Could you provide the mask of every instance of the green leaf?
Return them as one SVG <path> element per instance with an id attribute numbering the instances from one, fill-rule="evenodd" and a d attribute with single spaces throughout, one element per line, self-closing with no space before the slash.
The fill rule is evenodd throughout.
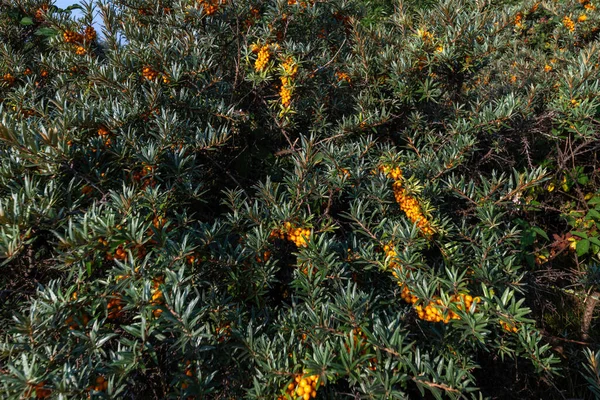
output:
<path id="1" fill-rule="evenodd" d="M 595 209 L 590 209 L 592 210 L 589 210 L 586 216 L 587 218 L 591 218 L 596 220 L 600 220 L 600 213 L 599 211 Z"/>
<path id="2" fill-rule="evenodd" d="M 50 37 L 54 36 L 58 34 L 58 32 L 56 29 L 45 27 L 44 27 L 35 31 L 35 35 L 41 36 Z"/>
<path id="3" fill-rule="evenodd" d="M 578 237 L 585 239 L 588 239 L 588 235 L 584 232 L 576 231 L 572 231 L 571 234 Z"/>
<path id="4" fill-rule="evenodd" d="M 549 240 L 549 238 L 545 231 L 538 227 L 534 226 L 533 225 L 532 230 L 535 232 L 539 235 L 546 239 L 547 240 Z"/>
<path id="5" fill-rule="evenodd" d="M 25 17 L 21 19 L 20 24 L 24 26 L 33 25 L 34 23 L 31 17 Z"/>
<path id="6" fill-rule="evenodd" d="M 595 195 L 588 201 L 588 205 L 595 205 L 600 204 L 600 196 L 596 195 Z"/>
<path id="7" fill-rule="evenodd" d="M 532 229 L 527 229 L 522 232 L 521 241 L 524 246 L 529 246 L 533 244 L 535 240 L 535 238 L 533 234 L 532 233 Z"/>
<path id="8" fill-rule="evenodd" d="M 591 237 L 587 240 L 591 241 L 589 242 L 595 245 L 600 246 L 600 241 L 598 237 Z"/>
<path id="9" fill-rule="evenodd" d="M 65 11 L 78 10 L 83 10 L 83 8 L 82 6 L 78 4 L 74 4 L 64 9 Z"/>
<path id="10" fill-rule="evenodd" d="M 576 247 L 576 251 L 578 256 L 581 256 L 585 254 L 589 251 L 590 244 L 589 240 L 580 240 L 582 241 L 578 241 Z"/>

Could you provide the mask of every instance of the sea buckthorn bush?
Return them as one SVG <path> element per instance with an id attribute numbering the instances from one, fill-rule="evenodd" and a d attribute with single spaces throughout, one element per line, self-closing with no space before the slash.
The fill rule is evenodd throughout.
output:
<path id="1" fill-rule="evenodd" d="M 62 9 L 49 0 L 4 1 L 0 6 L 0 378 L 2 398 L 268 399 L 537 398 L 595 398 L 600 396 L 599 324 L 600 280 L 599 48 L 600 12 L 593 0 L 471 2 L 466 0 L 370 1 L 97 0 Z"/>

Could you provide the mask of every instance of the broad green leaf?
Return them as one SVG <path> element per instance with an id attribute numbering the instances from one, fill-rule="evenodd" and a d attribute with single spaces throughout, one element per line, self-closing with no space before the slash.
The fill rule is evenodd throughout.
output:
<path id="1" fill-rule="evenodd" d="M 534 226 L 532 228 L 533 232 L 534 231 L 539 235 L 546 239 L 547 240 L 549 240 L 549 238 L 545 231 L 538 227 Z"/>
<path id="2" fill-rule="evenodd" d="M 589 240 L 582 240 L 577 242 L 576 249 L 577 255 L 581 256 L 585 254 L 589 251 L 590 244 Z"/>
<path id="3" fill-rule="evenodd" d="M 55 29 L 46 27 L 42 27 L 35 31 L 35 35 L 42 36 L 50 37 L 54 36 L 58 34 L 58 31 Z"/>
<path id="4" fill-rule="evenodd" d="M 585 239 L 588 239 L 588 235 L 584 232 L 576 231 L 572 231 L 571 234 L 578 237 Z"/>

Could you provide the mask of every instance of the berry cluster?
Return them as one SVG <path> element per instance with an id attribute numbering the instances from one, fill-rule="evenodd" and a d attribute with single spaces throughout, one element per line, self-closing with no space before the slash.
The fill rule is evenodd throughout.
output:
<path id="1" fill-rule="evenodd" d="M 298 268 L 299 267 L 301 272 L 306 275 L 309 275 L 309 271 L 310 273 L 314 273 L 315 271 L 315 266 L 310 262 L 304 262 L 306 263 L 302 263 L 298 264 Z"/>
<path id="2" fill-rule="evenodd" d="M 304 1 L 292 0 L 288 0 L 287 4 L 291 6 L 295 5 L 299 5 L 303 8 L 305 8 L 309 5 L 313 6 L 315 2 L 313 1 L 315 0 Z"/>
<path id="3" fill-rule="evenodd" d="M 230 324 L 226 323 L 216 327 L 215 330 L 215 334 L 217 338 L 217 342 L 222 343 L 230 337 L 232 332 Z"/>
<path id="4" fill-rule="evenodd" d="M 82 34 L 72 31 L 68 30 L 63 33 L 63 37 L 66 43 L 71 43 L 75 44 L 80 43 L 83 41 L 84 37 Z"/>
<path id="5" fill-rule="evenodd" d="M 51 390 L 49 389 L 44 388 L 45 382 L 43 381 L 35 385 L 35 389 L 36 399 L 43 399 L 48 398 L 51 394 Z"/>
<path id="6" fill-rule="evenodd" d="M 127 258 L 127 254 L 125 250 L 124 249 L 123 244 L 120 244 L 115 250 L 115 254 L 111 254 L 107 252 L 105 258 L 109 261 L 110 261 L 114 259 L 121 260 L 121 261 L 126 259 Z"/>
<path id="7" fill-rule="evenodd" d="M 186 360 L 185 364 L 186 364 L 185 374 L 188 378 L 192 378 L 194 375 L 194 368 L 192 365 L 190 360 Z M 188 388 L 189 386 L 190 385 L 186 382 L 184 382 L 181 384 L 181 388 L 184 390 Z"/>
<path id="8" fill-rule="evenodd" d="M 402 209 L 410 220 L 417 225 L 425 237 L 430 238 L 435 233 L 434 230 L 423 214 L 420 207 L 417 199 L 406 194 L 406 190 L 402 187 L 402 170 L 398 167 L 393 168 L 385 165 L 381 165 L 377 168 L 388 177 L 394 180 L 393 187 L 394 196 L 401 209 Z"/>
<path id="9" fill-rule="evenodd" d="M 115 296 L 110 300 L 109 301 L 107 306 L 108 314 L 108 319 L 116 319 L 120 318 L 123 314 L 122 310 L 124 306 L 124 303 L 121 298 L 119 294 L 112 294 Z"/>
<path id="10" fill-rule="evenodd" d="M 420 36 L 424 43 L 427 44 L 432 44 L 434 40 L 434 35 L 430 32 L 426 30 L 419 29 L 417 32 L 418 36 Z"/>
<path id="11" fill-rule="evenodd" d="M 596 9 L 596 7 L 589 1 L 591 0 L 579 0 L 579 3 L 584 6 L 585 9 L 589 11 L 592 11 Z"/>
<path id="12" fill-rule="evenodd" d="M 399 271 L 400 273 L 404 272 L 404 267 L 397 262 L 395 258 L 397 254 L 392 243 L 391 242 L 384 245 L 383 249 L 386 257 L 392 258 L 389 265 L 392 270 L 392 275 L 401 282 L 404 280 L 399 276 Z M 402 287 L 402 282 L 398 284 Z"/>
<path id="13" fill-rule="evenodd" d="M 399 181 L 402 177 L 402 172 L 400 168 L 396 167 L 392 168 L 391 166 L 385 165 L 381 165 L 377 167 L 379 172 L 384 174 L 389 178 L 394 180 L 395 181 Z"/>
<path id="14" fill-rule="evenodd" d="M 204 10 L 205 14 L 209 16 L 215 14 L 218 9 L 219 4 L 225 4 L 225 0 L 199 0 L 198 5 Z"/>
<path id="15" fill-rule="evenodd" d="M 140 16 L 149 16 L 154 15 L 153 11 L 149 8 L 143 8 L 143 7 L 137 10 L 137 11 Z"/>
<path id="16" fill-rule="evenodd" d="M 514 21 L 514 25 L 519 28 L 522 28 L 523 26 L 523 14 L 520 12 L 518 12 L 515 17 Z"/>
<path id="17" fill-rule="evenodd" d="M 98 242 L 100 245 L 105 247 L 108 246 L 108 241 L 102 237 L 98 239 Z"/>
<path id="18" fill-rule="evenodd" d="M 438 322 L 449 323 L 450 319 L 458 319 L 458 316 L 451 318 L 449 314 L 444 318 L 442 311 L 437 305 L 441 305 L 441 300 L 437 299 L 435 302 L 431 302 L 424 307 L 421 305 L 417 305 L 414 307 L 417 312 L 419 318 L 426 321 L 431 322 Z"/>
<path id="19" fill-rule="evenodd" d="M 288 57 L 281 65 L 284 72 L 280 78 L 281 82 L 281 87 L 280 92 L 281 102 L 284 107 L 288 107 L 291 102 L 292 80 L 295 76 L 297 74 L 298 66 L 292 58 Z"/>
<path id="20" fill-rule="evenodd" d="M 63 37 L 66 43 L 81 44 L 84 40 L 88 42 L 95 40 L 97 35 L 95 29 L 89 25 L 85 29 L 83 34 L 69 30 L 63 32 Z"/>
<path id="21" fill-rule="evenodd" d="M 147 186 L 154 187 L 156 186 L 156 181 L 153 176 L 154 174 L 155 167 L 148 165 L 143 165 L 141 171 L 135 171 L 133 175 L 133 181 L 138 182 L 143 181 L 141 186 L 144 190 Z"/>
<path id="22" fill-rule="evenodd" d="M 348 83 L 352 82 L 351 81 L 350 76 L 345 72 L 337 71 L 335 74 L 336 77 L 338 81 L 345 81 Z"/>
<path id="23" fill-rule="evenodd" d="M 20 115 L 24 118 L 28 118 L 36 113 L 34 110 L 23 108 L 18 109 L 17 107 L 13 106 L 12 108 L 16 113 Z"/>
<path id="24" fill-rule="evenodd" d="M 69 316 L 65 321 L 65 322 L 69 327 L 70 330 L 74 330 L 79 329 L 79 325 L 73 317 L 74 316 Z M 88 323 L 90 318 L 89 317 L 86 313 L 82 313 L 80 319 L 79 317 L 80 320 L 83 324 L 83 326 L 87 326 Z"/>
<path id="25" fill-rule="evenodd" d="M 281 77 L 281 81 L 282 83 L 281 88 L 279 93 L 281 98 L 281 102 L 284 107 L 288 107 L 290 105 L 291 101 L 291 89 L 289 85 L 289 78 L 285 77 Z"/>
<path id="26" fill-rule="evenodd" d="M 99 392 L 102 391 L 106 391 L 108 387 L 108 381 L 102 376 L 100 376 L 96 378 L 94 386 L 90 386 L 90 390 L 92 389 Z"/>
<path id="27" fill-rule="evenodd" d="M 407 195 L 405 189 L 403 189 L 400 180 L 393 183 L 393 189 L 395 198 L 400 207 L 411 221 L 411 222 L 416 223 L 425 237 L 430 238 L 435 233 L 429 222 L 422 213 L 417 199 L 411 196 Z"/>
<path id="28" fill-rule="evenodd" d="M 157 215 L 153 217 L 152 225 L 158 230 L 162 229 L 165 224 L 166 224 L 167 220 L 164 216 L 160 215 Z"/>
<path id="29" fill-rule="evenodd" d="M 405 268 L 394 260 L 389 263 L 392 270 L 392 274 L 398 281 L 398 285 L 402 287 L 401 294 L 401 298 L 406 302 L 413 305 L 420 319 L 430 322 L 441 322 L 448 323 L 453 319 L 460 319 L 459 315 L 448 309 L 448 306 L 443 304 L 442 299 L 437 296 L 425 306 L 419 305 L 415 305 L 419 302 L 419 298 L 412 293 L 409 288 L 404 282 L 405 278 L 401 278 L 399 273 L 405 272 Z M 474 298 L 468 294 L 461 293 L 450 297 L 450 303 L 456 303 L 459 310 L 463 309 L 463 302 L 466 310 L 470 309 L 472 304 L 481 302 L 479 297 Z M 383 246 L 386 257 L 394 258 L 397 254 L 391 242 Z M 410 271 L 406 272 L 410 275 Z M 447 314 L 444 316 L 444 311 Z"/>
<path id="30" fill-rule="evenodd" d="M 420 319 L 430 322 L 442 322 L 447 324 L 451 320 L 460 319 L 460 316 L 451 310 L 449 310 L 447 305 L 443 304 L 442 298 L 436 297 L 425 306 L 421 305 L 415 305 L 419 299 L 411 293 L 408 287 L 404 284 L 401 295 L 402 299 L 413 305 Z M 465 310 L 469 310 L 472 304 L 481 302 L 479 297 L 473 298 L 471 295 L 462 293 L 450 297 L 450 303 L 456 303 L 459 310 L 463 310 L 463 302 L 464 304 Z"/>
<path id="31" fill-rule="evenodd" d="M 146 248 L 142 245 L 136 245 L 132 247 L 127 244 L 127 241 L 118 245 L 114 252 L 106 251 L 105 260 L 110 261 L 115 260 L 123 260 L 127 259 L 127 254 L 126 249 L 128 246 L 133 250 L 137 250 L 137 258 L 143 258 L 146 254 Z M 101 247 L 107 247 L 109 243 L 103 238 L 99 238 L 98 241 Z M 119 226 L 117 226 L 118 231 L 119 230 L 123 229 Z"/>
<path id="32" fill-rule="evenodd" d="M 338 176 L 341 178 L 346 177 L 348 178 L 352 176 L 351 175 L 348 169 L 344 168 L 340 168 Z"/>
<path id="33" fill-rule="evenodd" d="M 81 189 L 81 193 L 84 195 L 86 195 L 90 194 L 93 190 L 93 188 L 92 187 L 88 185 L 84 185 Z"/>
<path id="34" fill-rule="evenodd" d="M 85 28 L 83 36 L 86 41 L 90 42 L 96 39 L 97 34 L 94 28 L 90 26 L 89 26 Z"/>
<path id="35" fill-rule="evenodd" d="M 12 85 L 14 82 L 15 81 L 15 77 L 9 73 L 5 73 L 2 78 L 8 85 Z"/>
<path id="36" fill-rule="evenodd" d="M 45 3 L 44 3 L 36 10 L 35 15 L 34 17 L 37 22 L 42 22 L 46 13 L 49 9 L 49 4 Z"/>
<path id="37" fill-rule="evenodd" d="M 563 25 L 571 32 L 573 32 L 575 29 L 575 24 L 573 20 L 568 16 L 565 16 L 562 21 Z"/>
<path id="38" fill-rule="evenodd" d="M 311 233 L 311 230 L 308 228 L 294 227 L 290 222 L 286 222 L 282 230 L 273 230 L 270 235 L 271 238 L 277 238 L 294 242 L 297 247 L 306 247 Z"/>
<path id="39" fill-rule="evenodd" d="M 294 381 L 288 384 L 286 388 L 286 393 L 290 398 L 294 398 L 306 400 L 308 400 L 311 398 L 315 398 L 319 379 L 317 375 L 308 376 L 304 376 L 304 374 L 298 374 L 294 377 Z M 278 400 L 284 400 L 287 398 L 284 396 L 278 396 Z"/>
<path id="40" fill-rule="evenodd" d="M 499 322 L 502 328 L 508 332 L 512 332 L 515 333 L 519 330 L 518 329 L 514 324 L 500 320 Z"/>
<path id="41" fill-rule="evenodd" d="M 116 281 L 118 282 L 125 279 L 130 277 L 130 275 L 116 275 L 115 278 Z M 135 268 L 134 272 L 137 273 L 138 273 L 140 268 L 139 266 Z"/>
<path id="42" fill-rule="evenodd" d="M 248 17 L 244 22 L 244 26 L 247 28 L 251 26 L 257 21 L 260 19 L 260 9 L 256 7 L 251 7 L 250 9 L 250 13 Z"/>
<path id="43" fill-rule="evenodd" d="M 149 66 L 144 66 L 142 70 L 142 76 L 148 80 L 152 81 L 156 79 L 158 77 L 159 73 L 159 72 L 155 70 L 151 67 Z"/>
<path id="44" fill-rule="evenodd" d="M 152 305 L 157 307 L 157 308 L 153 310 L 154 317 L 158 318 L 162 313 L 162 309 L 158 308 L 158 306 L 164 304 L 164 299 L 162 291 L 160 289 L 160 285 L 164 283 L 164 277 L 160 276 L 153 279 L 153 285 L 151 303 Z"/>
<path id="45" fill-rule="evenodd" d="M 401 298 L 406 302 L 410 304 L 414 304 L 417 303 L 418 299 L 415 295 L 411 293 L 408 287 L 399 282 L 399 286 L 403 287 L 402 288 L 401 294 Z"/>
<path id="46" fill-rule="evenodd" d="M 287 57 L 281 66 L 284 71 L 284 75 L 293 78 L 296 76 L 298 70 L 298 66 L 292 57 Z"/>
<path id="47" fill-rule="evenodd" d="M 99 136 L 103 139 L 105 144 L 107 147 L 111 145 L 112 142 L 110 136 L 111 132 L 105 127 L 101 126 L 98 130 L 97 132 Z"/>
<path id="48" fill-rule="evenodd" d="M 260 72 L 264 71 L 270 59 L 271 55 L 271 51 L 269 45 L 261 46 L 255 43 L 252 47 L 252 51 L 258 53 L 257 58 L 255 62 L 255 71 Z"/>
<path id="49" fill-rule="evenodd" d="M 255 256 L 256 261 L 260 263 L 264 263 L 268 261 L 269 260 L 271 256 L 271 252 L 268 250 L 267 250 L 263 252 L 262 256 L 259 254 Z"/>
<path id="50" fill-rule="evenodd" d="M 87 54 L 87 50 L 82 44 L 84 41 L 89 43 L 96 39 L 97 34 L 94 28 L 88 25 L 85 29 L 83 34 L 76 32 L 68 30 L 63 33 L 63 37 L 66 43 L 71 43 L 77 45 L 75 49 L 75 53 L 81 56 Z"/>

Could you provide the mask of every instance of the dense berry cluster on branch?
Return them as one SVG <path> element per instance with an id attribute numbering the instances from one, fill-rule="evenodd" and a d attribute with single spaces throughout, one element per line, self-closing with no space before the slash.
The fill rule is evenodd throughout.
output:
<path id="1" fill-rule="evenodd" d="M 290 397 L 278 396 L 277 400 L 285 400 L 286 398 L 308 400 L 317 396 L 317 390 L 319 383 L 319 379 L 317 375 L 297 374 L 294 377 L 293 381 L 288 384 L 285 389 L 286 395 Z"/>
<path id="2" fill-rule="evenodd" d="M 404 212 L 411 222 L 415 223 L 425 237 L 431 238 L 435 232 L 435 231 L 431 224 L 423 214 L 418 200 L 413 196 L 408 195 L 406 190 L 403 186 L 402 179 L 402 170 L 398 167 L 392 167 L 385 165 L 380 165 L 377 170 L 394 180 L 392 187 L 395 199 L 403 212 Z"/>
<path id="3" fill-rule="evenodd" d="M 270 235 L 271 238 L 276 238 L 293 242 L 297 247 L 303 247 L 307 246 L 309 239 L 311 235 L 311 229 L 308 228 L 296 227 L 290 222 L 286 222 L 281 229 L 277 229 L 272 231 Z"/>
<path id="4" fill-rule="evenodd" d="M 258 44 L 254 44 L 252 47 L 253 52 L 257 53 L 257 57 L 254 66 L 256 72 L 260 72 L 264 71 L 268 64 L 271 58 L 271 49 L 269 44 L 262 45 Z"/>

